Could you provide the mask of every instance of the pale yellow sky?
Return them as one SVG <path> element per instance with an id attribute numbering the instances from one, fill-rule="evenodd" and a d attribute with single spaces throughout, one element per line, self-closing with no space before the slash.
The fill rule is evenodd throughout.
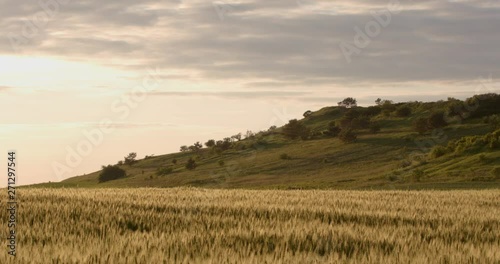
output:
<path id="1" fill-rule="evenodd" d="M 179 146 L 213 138 L 218 139 L 251 129 L 255 131 L 286 123 L 289 119 L 302 117 L 302 112 L 332 105 L 346 96 L 355 96 L 362 105 L 370 105 L 378 97 L 400 101 L 445 99 L 450 96 L 464 99 L 476 93 L 499 92 L 500 56 L 500 3 L 480 0 L 462 1 L 334 1 L 284 1 L 280 0 L 216 2 L 178 0 L 160 3 L 148 0 L 111 2 L 94 0 L 81 2 L 53 0 L 45 2 L 28 1 L 13 5 L 4 1 L 0 2 L 0 49 L 0 145 L 19 152 L 19 184 L 53 181 L 98 170 L 100 166 L 116 162 L 130 152 L 137 152 L 140 157 L 177 151 Z M 113 132 L 102 132 L 101 121 L 112 122 Z M 86 154 L 79 159 L 66 159 L 79 148 Z"/>

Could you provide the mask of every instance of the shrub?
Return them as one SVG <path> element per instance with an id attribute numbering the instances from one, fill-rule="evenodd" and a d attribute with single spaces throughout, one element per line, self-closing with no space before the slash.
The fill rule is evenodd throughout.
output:
<path id="1" fill-rule="evenodd" d="M 339 135 L 340 140 L 346 143 L 351 143 L 357 140 L 357 136 L 352 129 L 345 129 L 341 131 Z"/>
<path id="2" fill-rule="evenodd" d="M 394 105 L 392 101 L 388 100 L 383 100 L 385 101 L 381 102 L 381 109 L 384 116 L 390 116 L 392 112 L 396 110 L 396 106 Z"/>
<path id="3" fill-rule="evenodd" d="M 419 169 L 415 169 L 412 174 L 414 180 L 418 182 L 422 179 L 421 178 L 425 175 L 425 172 L 423 170 Z"/>
<path id="4" fill-rule="evenodd" d="M 309 137 L 310 131 L 307 127 L 297 120 L 293 119 L 294 120 L 290 120 L 288 124 L 286 124 L 283 128 L 283 135 L 288 138 L 293 139 L 299 138 L 303 139 L 307 139 Z"/>
<path id="5" fill-rule="evenodd" d="M 193 158 L 189 158 L 189 159 L 186 164 L 186 166 L 185 164 L 186 169 L 190 170 L 194 170 L 197 166 L 196 162 Z"/>
<path id="6" fill-rule="evenodd" d="M 312 111 L 308 110 L 305 112 L 304 111 L 303 117 L 306 118 L 312 115 Z"/>
<path id="7" fill-rule="evenodd" d="M 495 177 L 500 179 L 500 167 L 496 167 L 491 170 L 491 175 Z"/>
<path id="8" fill-rule="evenodd" d="M 98 180 L 100 183 L 104 182 L 118 179 L 123 178 L 126 176 L 126 172 L 122 169 L 115 165 L 114 166 L 110 165 L 106 166 L 103 166 L 100 174 L 98 178 Z"/>
<path id="9" fill-rule="evenodd" d="M 177 159 L 173 159 L 172 162 L 174 165 L 177 164 Z"/>
<path id="10" fill-rule="evenodd" d="M 430 153 L 430 157 L 433 158 L 438 158 L 447 154 L 447 148 L 443 147 L 445 146 L 438 145 L 433 147 Z"/>
<path id="11" fill-rule="evenodd" d="M 341 128 L 337 126 L 336 125 L 334 121 L 333 121 L 328 124 L 328 131 L 329 135 L 330 135 L 334 137 L 338 136 L 341 131 Z"/>
<path id="12" fill-rule="evenodd" d="M 447 123 L 444 118 L 445 114 L 444 112 L 434 112 L 428 119 L 428 126 L 432 129 L 441 128 L 446 126 L 447 124 Z"/>
<path id="13" fill-rule="evenodd" d="M 209 139 L 211 140 L 208 140 L 205 144 L 206 147 L 210 148 L 215 146 L 216 142 L 214 139 Z"/>
<path id="14" fill-rule="evenodd" d="M 410 107 L 405 105 L 404 105 L 397 108 L 395 114 L 396 112 L 396 116 L 401 117 L 407 117 L 411 115 L 412 111 Z"/>
<path id="15" fill-rule="evenodd" d="M 426 118 L 418 118 L 413 124 L 414 130 L 420 134 L 421 135 L 428 131 L 428 123 Z"/>
<path id="16" fill-rule="evenodd" d="M 399 179 L 398 175 L 394 174 L 391 174 L 387 176 L 388 180 L 392 182 L 397 181 Z"/>
<path id="17" fill-rule="evenodd" d="M 218 163 L 220 167 L 223 167 L 225 164 L 226 163 L 222 160 L 221 159 Z"/>
<path id="18" fill-rule="evenodd" d="M 341 107 L 349 108 L 356 107 L 357 105 L 357 101 L 356 99 L 351 97 L 348 97 L 343 100 L 344 101 L 338 102 L 338 106 Z"/>
<path id="19" fill-rule="evenodd" d="M 289 154 L 284 153 L 280 155 L 280 159 L 286 160 L 290 160 L 291 158 L 291 156 L 287 155 Z"/>
<path id="20" fill-rule="evenodd" d="M 364 110 L 364 114 L 367 116 L 375 116 L 381 113 L 382 110 L 380 106 L 370 106 Z"/>
<path id="21" fill-rule="evenodd" d="M 133 165 L 136 161 L 137 154 L 134 152 L 131 153 L 130 152 L 128 156 L 124 158 L 124 164 L 129 165 Z"/>

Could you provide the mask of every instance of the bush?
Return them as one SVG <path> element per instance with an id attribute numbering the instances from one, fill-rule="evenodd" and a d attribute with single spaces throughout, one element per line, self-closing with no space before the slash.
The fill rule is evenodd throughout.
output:
<path id="1" fill-rule="evenodd" d="M 411 115 L 412 111 L 410 107 L 405 105 L 401 106 L 396 109 L 396 116 L 401 117 L 407 117 Z"/>
<path id="2" fill-rule="evenodd" d="M 393 174 L 388 175 L 387 178 L 389 181 L 393 182 L 398 180 L 399 178 L 399 176 L 393 173 Z"/>
<path id="3" fill-rule="evenodd" d="M 447 154 L 447 149 L 445 147 L 438 145 L 433 147 L 430 153 L 430 157 L 433 158 L 438 158 Z"/>
<path id="4" fill-rule="evenodd" d="M 441 128 L 447 126 L 448 124 L 445 120 L 444 118 L 445 114 L 444 112 L 434 112 L 428 119 L 428 126 L 432 129 Z"/>
<path id="5" fill-rule="evenodd" d="M 425 172 L 424 171 L 419 169 L 415 169 L 412 174 L 414 180 L 418 182 L 420 182 L 421 178 L 425 175 Z"/>
<path id="6" fill-rule="evenodd" d="M 381 113 L 382 110 L 380 106 L 370 106 L 364 110 L 364 114 L 367 116 L 375 116 Z"/>
<path id="7" fill-rule="evenodd" d="M 280 155 L 280 159 L 286 160 L 290 160 L 291 158 L 291 156 L 287 155 L 289 154 L 284 153 Z"/>
<path id="8" fill-rule="evenodd" d="M 308 138 L 310 133 L 310 130 L 304 125 L 294 118 L 293 120 L 290 120 L 288 124 L 286 124 L 283 128 L 283 135 L 288 138 L 293 139 L 299 138 L 299 137 L 304 140 Z"/>
<path id="9" fill-rule="evenodd" d="M 136 161 L 137 154 L 134 152 L 131 153 L 130 152 L 128 156 L 124 158 L 124 164 L 132 166 Z"/>
<path id="10" fill-rule="evenodd" d="M 383 103 L 381 101 L 381 110 L 384 116 L 390 116 L 392 112 L 396 110 L 396 106 L 391 102 L 393 101 L 388 100 L 384 100 Z"/>
<path id="11" fill-rule="evenodd" d="M 348 97 L 343 100 L 344 101 L 338 102 L 338 106 L 341 107 L 349 108 L 356 107 L 357 105 L 357 101 L 356 99 L 351 97 Z"/>
<path id="12" fill-rule="evenodd" d="M 221 159 L 218 163 L 220 167 L 223 167 L 225 164 L 226 163 L 222 160 Z"/>
<path id="13" fill-rule="evenodd" d="M 334 121 L 333 121 L 328 124 L 328 131 L 329 135 L 334 137 L 338 136 L 341 131 L 341 128 L 337 126 L 336 125 Z"/>
<path id="14" fill-rule="evenodd" d="M 500 179 L 500 167 L 496 167 L 492 169 L 491 172 L 492 176 L 493 176 Z"/>
<path id="15" fill-rule="evenodd" d="M 185 164 L 186 169 L 190 170 L 194 170 L 197 166 L 196 162 L 193 158 L 189 158 L 189 159 L 186 164 L 186 166 Z"/>
<path id="16" fill-rule="evenodd" d="M 114 166 L 110 165 L 106 166 L 103 166 L 100 174 L 98 178 L 99 183 L 118 179 L 123 178 L 126 176 L 126 172 L 122 169 L 115 165 Z"/>
<path id="17" fill-rule="evenodd" d="M 165 167 L 163 168 L 159 168 L 156 173 L 158 176 L 162 176 L 167 175 L 173 172 L 173 168 L 171 167 Z"/>
<path id="18" fill-rule="evenodd" d="M 346 130 L 342 130 L 339 135 L 340 140 L 346 143 L 351 143 L 357 140 L 357 136 L 352 129 L 344 129 Z"/>
<path id="19" fill-rule="evenodd" d="M 428 131 L 428 123 L 426 118 L 418 118 L 413 124 L 414 130 L 417 132 L 421 135 Z"/>
<path id="20" fill-rule="evenodd" d="M 172 162 L 175 166 L 177 163 L 177 159 L 173 159 Z"/>

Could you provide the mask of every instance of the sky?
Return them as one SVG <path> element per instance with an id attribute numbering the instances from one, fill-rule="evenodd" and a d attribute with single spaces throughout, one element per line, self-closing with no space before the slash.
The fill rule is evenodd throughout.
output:
<path id="1" fill-rule="evenodd" d="M 19 185 L 60 180 L 98 170 L 103 165 L 114 164 L 130 152 L 137 152 L 139 157 L 177 152 L 180 146 L 233 135 L 248 130 L 257 131 L 285 124 L 288 120 L 301 117 L 306 110 L 316 110 L 332 105 L 348 96 L 356 97 L 360 105 L 371 105 L 379 97 L 400 102 L 438 100 L 453 97 L 464 99 L 475 94 L 500 91 L 500 1 L 468 0 L 413 1 L 409 0 L 348 0 L 324 1 L 316 0 L 209 1 L 187 0 L 154 1 L 144 0 L 99 1 L 51 0 L 0 0 L 0 148 L 5 161 L 0 163 L 0 169 L 7 172 L 7 150 L 17 150 Z M 0 186 L 6 186 L 6 179 Z"/>

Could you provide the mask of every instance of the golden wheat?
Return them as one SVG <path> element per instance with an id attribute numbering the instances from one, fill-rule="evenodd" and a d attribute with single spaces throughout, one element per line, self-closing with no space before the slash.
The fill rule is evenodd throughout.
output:
<path id="1" fill-rule="evenodd" d="M 500 263 L 500 191 L 294 191 L 212 190 L 185 188 L 168 189 L 18 189 L 18 251 L 15 259 L 7 255 L 7 247 L 0 251 L 0 263 Z M 1 224 L 6 230 L 7 210 L 0 210 Z"/>

